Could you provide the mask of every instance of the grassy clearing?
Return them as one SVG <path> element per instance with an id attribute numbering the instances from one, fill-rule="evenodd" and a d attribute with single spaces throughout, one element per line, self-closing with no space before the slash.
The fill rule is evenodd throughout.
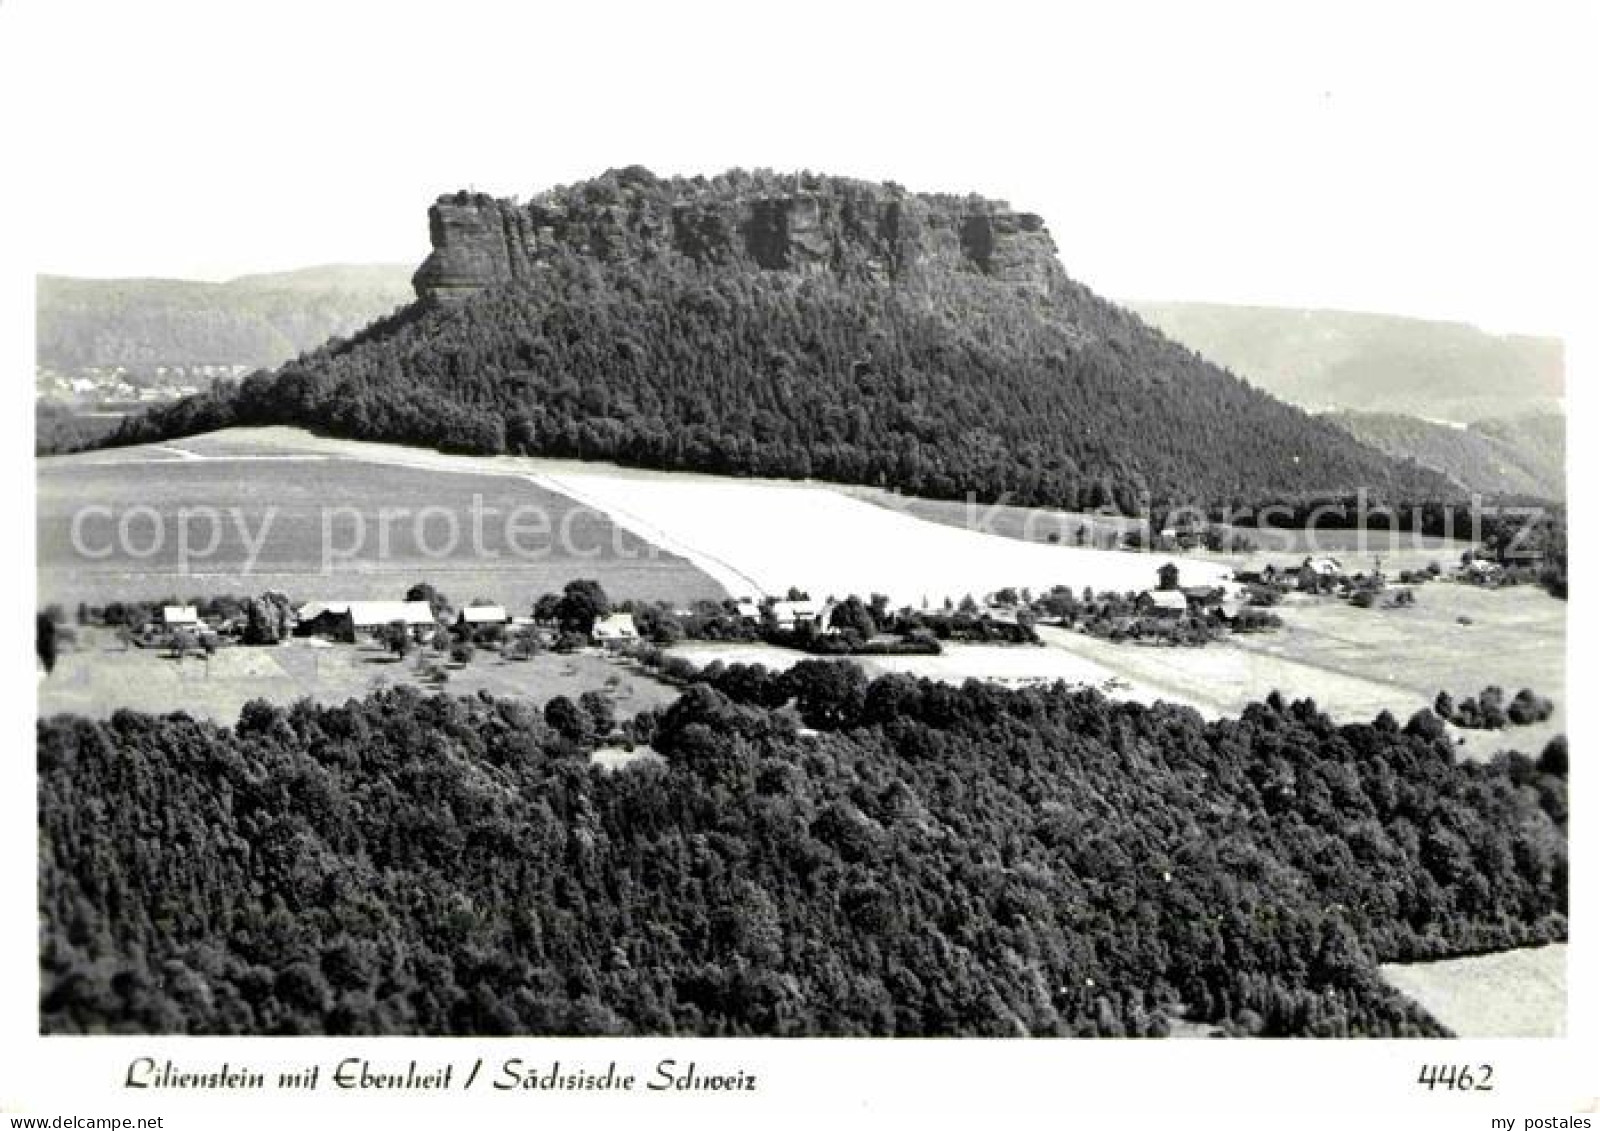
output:
<path id="1" fill-rule="evenodd" d="M 524 457 L 463 457 L 403 446 L 331 439 L 288 428 L 232 429 L 167 445 L 204 456 L 252 445 L 263 454 L 319 454 L 392 468 L 513 477 L 589 506 L 638 539 L 688 560 L 734 595 L 780 594 L 795 584 L 817 595 L 883 592 L 898 604 L 936 603 L 1009 586 L 1043 589 L 1057 583 L 1123 590 L 1153 586 L 1157 567 L 1173 556 L 1126 554 L 1026 543 L 889 513 L 829 485 L 782 480 L 745 479 L 622 468 L 606 464 Z M 1187 579 L 1197 583 L 1228 568 L 1225 563 L 1179 558 Z"/>
<path id="2" fill-rule="evenodd" d="M 1557 709 L 1546 723 L 1497 731 L 1454 730 L 1464 755 L 1484 759 L 1507 747 L 1537 754 L 1552 735 L 1566 732 L 1565 604 L 1530 586 L 1491 591 L 1465 585 L 1439 583 L 1419 588 L 1416 605 L 1408 609 L 1364 610 L 1333 600 L 1292 597 L 1277 610 L 1285 623 L 1279 632 L 1235 637 L 1202 649 L 1156 648 L 1106 642 L 1080 634 L 1045 627 L 1040 633 L 1049 645 L 1100 665 L 1129 685 L 1129 696 L 1147 701 L 1153 696 L 1196 707 L 1210 717 L 1235 713 L 1275 689 L 1290 698 L 1310 697 L 1338 720 L 1364 722 L 1386 708 L 1403 721 L 1445 689 L 1456 695 L 1499 683 L 1509 696 L 1525 686 L 1554 699 Z"/>
<path id="3" fill-rule="evenodd" d="M 1378 972 L 1388 983 L 1426 1008 L 1432 1015 L 1462 1038 L 1557 1037 L 1565 1033 L 1567 948 L 1564 943 L 1461 958 L 1419 963 L 1381 965 Z"/>
<path id="4" fill-rule="evenodd" d="M 37 464 L 39 601 L 68 603 L 283 590 L 298 598 L 399 598 L 414 581 L 428 579 L 460 602 L 482 595 L 518 609 L 577 576 L 597 577 L 612 595 L 683 601 L 723 595 L 714 581 L 681 557 L 662 552 L 594 511 L 517 475 L 459 472 L 384 464 L 219 434 L 176 445 L 42 459 Z M 116 517 L 147 506 L 161 516 L 162 543 L 152 554 L 157 524 L 144 513 L 128 522 L 130 546 L 118 546 Z M 93 554 L 112 547 L 111 556 L 92 559 L 73 546 L 73 518 L 89 505 L 110 508 L 83 523 L 81 543 Z M 195 513 L 187 522 L 188 565 L 179 546 L 180 512 L 212 507 L 219 521 Z M 507 518 L 520 510 L 534 525 L 508 531 Z M 190 450 L 202 459 L 172 454 Z"/>
<path id="5" fill-rule="evenodd" d="M 412 685 L 423 691 L 467 695 L 481 691 L 540 704 L 557 695 L 576 696 L 587 690 L 611 690 L 618 715 L 629 716 L 649 707 L 664 706 L 677 696 L 676 690 L 622 662 L 589 652 L 570 655 L 543 654 L 528 661 L 509 661 L 483 650 L 465 667 L 449 666 L 449 680 L 442 688 L 419 678 L 415 656 L 397 662 L 375 645 L 329 645 L 303 638 L 270 648 L 229 647 L 219 650 L 210 661 L 194 657 L 177 661 L 155 650 L 123 649 L 109 631 L 81 628 L 78 648 L 63 652 L 55 672 L 38 684 L 39 714 L 69 713 L 105 718 L 121 707 L 156 713 L 178 711 L 231 726 L 245 702 L 258 697 L 281 705 L 305 698 L 331 704 L 362 697 L 379 686 Z"/>
<path id="6" fill-rule="evenodd" d="M 896 603 L 936 603 L 1009 585 L 1142 589 L 1169 556 L 1086 550 L 1020 540 L 1030 511 L 1003 507 L 986 534 L 963 529 L 965 504 L 893 498 L 911 513 L 892 513 L 870 489 L 668 473 L 547 459 L 457 457 L 420 449 L 328 439 L 290 428 L 233 429 L 164 446 L 39 461 L 42 599 L 92 599 L 279 587 L 299 596 L 398 597 L 414 580 L 431 579 L 460 601 L 480 594 L 518 606 L 576 576 L 597 576 L 611 593 L 686 602 L 696 597 L 781 591 L 796 583 L 815 595 L 884 592 Z M 1496 591 L 1438 582 L 1418 589 L 1415 608 L 1365 611 L 1334 601 L 1291 597 L 1281 608 L 1284 630 L 1193 650 L 1118 644 L 1046 629 L 1046 648 L 950 647 L 942 657 L 875 657 L 862 662 L 868 672 L 905 671 L 958 682 L 971 676 L 1011 683 L 1064 679 L 1128 698 L 1186 703 L 1210 716 L 1232 714 L 1275 689 L 1290 697 L 1311 697 L 1338 719 L 1364 720 L 1387 708 L 1403 719 L 1444 689 L 1459 695 L 1497 682 L 1510 694 L 1525 686 L 1556 700 L 1556 715 L 1537 727 L 1461 734 L 1464 754 L 1482 758 L 1507 745 L 1534 753 L 1565 727 L 1565 604 L 1529 586 Z M 574 513 L 574 543 L 622 547 L 597 559 L 558 555 L 539 563 L 430 559 L 402 533 L 387 559 L 324 575 L 318 569 L 320 531 L 311 517 L 325 501 L 354 507 L 369 518 L 384 505 L 469 507 L 475 493 L 493 508 L 535 501 L 554 514 Z M 114 506 L 148 502 L 167 515 L 186 505 L 281 509 L 260 572 L 184 578 L 161 572 L 160 560 L 82 565 L 62 559 L 65 514 L 86 500 Z M 786 668 L 802 655 L 759 645 L 691 645 L 682 652 L 698 662 L 743 659 Z M 1460 553 L 1458 545 L 1437 539 L 1407 551 L 1384 553 L 1385 569 L 1413 568 Z M 1246 558 L 1206 555 L 1178 559 L 1186 584 L 1270 554 Z M 158 459 L 135 475 L 127 466 L 95 466 L 93 458 Z"/>
<path id="7" fill-rule="evenodd" d="M 1015 686 L 1046 679 L 1097 688 L 1115 697 L 1149 703 L 1161 700 L 1189 706 L 1212 718 L 1234 714 L 1276 689 L 1289 698 L 1310 697 L 1339 721 L 1368 721 L 1387 708 L 1402 722 L 1444 688 L 1456 696 L 1498 682 L 1510 696 L 1523 686 L 1553 698 L 1557 709 L 1546 723 L 1492 732 L 1453 729 L 1463 756 L 1486 759 L 1501 749 L 1519 749 L 1535 756 L 1552 736 L 1566 732 L 1565 605 L 1531 586 L 1492 591 L 1441 582 L 1419 589 L 1416 605 L 1404 610 L 1363 610 L 1329 599 L 1291 597 L 1279 610 L 1285 626 L 1276 633 L 1232 637 L 1204 648 L 1176 648 L 1112 642 L 1045 625 L 1039 629 L 1045 647 L 948 645 L 940 657 L 863 657 L 858 660 L 870 675 L 894 671 L 959 683 L 968 678 L 989 679 Z M 679 645 L 673 650 L 698 664 L 752 662 L 783 670 L 805 656 L 763 644 L 698 642 Z"/>
<path id="8" fill-rule="evenodd" d="M 1385 572 L 1424 568 L 1433 561 L 1447 568 L 1457 562 L 1470 543 L 1383 529 L 1382 519 L 1375 519 L 1371 530 L 1262 530 L 1246 527 L 1227 527 L 1252 540 L 1259 549 L 1245 554 L 1211 553 L 1202 549 L 1186 552 L 1187 556 L 1210 563 L 1257 569 L 1269 564 L 1297 564 L 1308 554 L 1328 554 L 1344 558 L 1352 572 L 1372 569 L 1374 557 L 1381 557 Z M 1003 506 L 910 497 L 871 487 L 840 487 L 840 491 L 884 509 L 950 527 L 980 530 L 1005 538 L 1047 545 L 1052 534 L 1064 545 L 1072 546 L 1080 526 L 1091 543 L 1142 528 L 1142 520 L 1120 516 L 1098 515 L 1041 508 Z"/>

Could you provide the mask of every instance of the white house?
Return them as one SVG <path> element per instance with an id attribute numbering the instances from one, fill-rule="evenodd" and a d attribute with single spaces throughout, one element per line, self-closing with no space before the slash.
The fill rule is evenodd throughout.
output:
<path id="1" fill-rule="evenodd" d="M 820 627 L 825 627 L 827 618 L 831 614 L 833 602 L 822 602 L 809 600 L 786 600 L 773 602 L 772 609 L 779 630 L 794 630 L 803 624 L 820 623 Z"/>
<path id="2" fill-rule="evenodd" d="M 1188 602 L 1183 592 L 1179 590 L 1149 589 L 1140 594 L 1137 600 L 1138 606 L 1143 610 L 1153 611 L 1157 616 L 1182 616 L 1188 609 Z"/>
<path id="3" fill-rule="evenodd" d="M 305 633 L 330 633 L 352 641 L 357 632 L 375 633 L 392 623 L 401 622 L 413 631 L 437 625 L 432 608 L 427 601 L 333 601 L 308 603 L 299 610 L 300 630 Z"/>
<path id="4" fill-rule="evenodd" d="M 637 625 L 631 613 L 615 613 L 609 616 L 596 620 L 591 631 L 593 642 L 609 649 L 619 647 L 638 640 L 640 636 Z"/>
<path id="5" fill-rule="evenodd" d="M 459 611 L 458 623 L 465 625 L 504 625 L 510 623 L 513 619 L 501 605 L 476 605 L 467 607 Z"/>
<path id="6" fill-rule="evenodd" d="M 195 606 L 163 606 L 161 616 L 161 624 L 167 628 L 176 628 L 185 627 L 199 629 L 201 622 Z"/>

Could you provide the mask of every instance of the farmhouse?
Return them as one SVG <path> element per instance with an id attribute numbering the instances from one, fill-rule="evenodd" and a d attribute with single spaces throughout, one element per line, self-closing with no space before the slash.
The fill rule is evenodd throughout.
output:
<path id="1" fill-rule="evenodd" d="M 1307 556 L 1302 564 L 1302 572 L 1307 571 L 1319 577 L 1330 578 L 1339 576 L 1342 572 L 1342 566 L 1338 559 L 1329 556 L 1315 557 Z"/>
<path id="2" fill-rule="evenodd" d="M 779 630 L 793 630 L 804 624 L 817 624 L 824 627 L 833 607 L 832 602 L 820 602 L 807 599 L 775 601 L 771 607 Z"/>
<path id="3" fill-rule="evenodd" d="M 161 625 L 167 629 L 184 628 L 191 628 L 198 629 L 201 624 L 197 609 L 193 606 L 163 606 L 161 613 Z"/>
<path id="4" fill-rule="evenodd" d="M 511 623 L 513 619 L 501 605 L 473 605 L 460 610 L 458 617 L 458 624 L 471 626 L 504 625 Z"/>
<path id="5" fill-rule="evenodd" d="M 1150 589 L 1140 594 L 1136 603 L 1141 612 L 1152 613 L 1160 618 L 1179 617 L 1188 611 L 1188 602 L 1183 592 L 1175 589 L 1170 590 Z"/>
<path id="6" fill-rule="evenodd" d="M 596 620 L 591 631 L 593 642 L 609 650 L 618 648 L 638 640 L 640 636 L 637 625 L 631 613 L 616 613 L 607 617 Z"/>
<path id="7" fill-rule="evenodd" d="M 1498 580 L 1502 573 L 1502 568 L 1497 562 L 1474 558 L 1465 564 L 1464 573 L 1469 580 L 1478 581 Z"/>
<path id="8" fill-rule="evenodd" d="M 347 602 L 312 602 L 299 610 L 299 632 L 304 635 L 327 635 L 353 642 L 359 633 L 374 634 L 397 620 L 415 632 L 437 625 L 431 606 L 426 601 L 351 601 Z"/>
<path id="9" fill-rule="evenodd" d="M 761 619 L 761 608 L 757 602 L 745 596 L 735 601 L 735 612 L 745 623 L 758 624 Z"/>

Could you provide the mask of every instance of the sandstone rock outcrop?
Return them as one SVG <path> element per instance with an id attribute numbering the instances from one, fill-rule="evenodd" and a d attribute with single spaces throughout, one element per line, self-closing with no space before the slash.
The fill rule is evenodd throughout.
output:
<path id="1" fill-rule="evenodd" d="M 429 211 L 432 252 L 413 278 L 418 298 L 445 303 L 458 301 L 480 290 L 529 278 L 540 261 L 563 249 L 610 263 L 645 257 L 681 256 L 696 262 L 806 274 L 830 271 L 901 280 L 923 272 L 977 272 L 1040 294 L 1051 294 L 1066 283 L 1052 239 L 1037 214 L 1013 212 L 1005 203 L 980 198 L 910 193 L 898 186 L 819 176 L 730 173 L 714 178 L 658 178 L 636 167 L 539 195 L 525 204 L 462 191 L 440 197 Z"/>

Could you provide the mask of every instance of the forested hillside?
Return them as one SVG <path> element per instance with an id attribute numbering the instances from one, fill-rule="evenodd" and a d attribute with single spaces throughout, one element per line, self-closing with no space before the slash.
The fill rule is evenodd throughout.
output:
<path id="1" fill-rule="evenodd" d="M 275 366 L 338 335 L 348 335 L 407 302 L 411 297 L 406 271 L 394 266 L 327 266 L 277 274 L 247 276 L 220 283 L 156 279 L 100 279 L 42 276 L 37 279 L 37 365 L 67 373 L 91 367 L 123 367 L 139 371 L 156 367 L 239 366 L 254 368 Z"/>
<path id="2" fill-rule="evenodd" d="M 1567 875 L 1565 750 L 1458 765 L 1435 717 L 1339 726 L 1307 703 L 1254 705 L 1240 719 L 1206 723 L 1190 710 L 1111 703 L 1094 692 L 947 685 L 892 675 L 870 683 L 852 666 L 807 660 L 783 676 L 737 666 L 633 726 L 662 757 L 609 773 L 588 764 L 574 710 L 541 716 L 516 703 L 388 691 L 338 707 L 249 705 L 232 731 L 178 716 L 43 719 L 38 740 L 43 1029 L 47 1032 L 504 1034 L 541 1033 L 1160 1035 L 1181 1015 L 1240 1035 L 1435 1035 L 1439 1026 L 1377 980 L 1374 962 L 1458 954 L 1565 937 Z"/>
<path id="3" fill-rule="evenodd" d="M 1329 424 L 1268 398 L 1065 277 L 1039 219 L 978 198 L 912 195 L 897 187 L 822 177 L 735 173 L 714 179 L 662 180 L 630 168 L 517 205 L 464 194 L 442 198 L 431 213 L 435 251 L 416 278 L 425 302 L 237 389 L 155 410 L 121 430 L 126 443 L 240 423 L 300 423 L 351 437 L 415 442 L 475 453 L 528 452 L 725 473 L 820 477 L 939 497 L 977 496 L 1053 506 L 1138 508 L 1140 501 L 1251 505 L 1366 490 L 1379 499 L 1420 501 L 1456 491 L 1441 475 L 1385 457 Z"/>
<path id="4" fill-rule="evenodd" d="M 1327 417 L 1363 442 L 1397 457 L 1408 457 L 1449 477 L 1465 490 L 1490 495 L 1512 495 L 1556 500 L 1565 498 L 1565 418 L 1554 414 L 1482 422 L 1460 428 L 1396 414 L 1339 412 Z"/>
<path id="5" fill-rule="evenodd" d="M 1155 326 L 1276 397 L 1314 411 L 1337 410 L 1399 414 L 1465 423 L 1492 418 L 1561 411 L 1564 395 L 1564 348 L 1560 339 L 1492 334 L 1470 325 L 1378 314 L 1185 302 L 1130 301 L 1127 306 Z"/>

